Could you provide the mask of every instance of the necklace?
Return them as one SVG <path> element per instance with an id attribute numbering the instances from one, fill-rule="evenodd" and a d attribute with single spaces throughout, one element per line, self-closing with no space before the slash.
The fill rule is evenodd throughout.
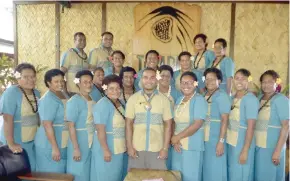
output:
<path id="1" fill-rule="evenodd" d="M 196 93 L 194 91 L 194 93 L 190 98 L 190 99 L 185 102 L 183 102 L 185 97 L 184 95 L 181 101 L 178 105 L 176 109 L 177 114 L 178 118 L 181 114 L 182 112 L 183 114 L 184 108 L 182 111 L 178 112 L 179 108 L 180 108 L 181 104 L 185 103 L 183 107 L 187 106 L 188 102 L 190 102 L 190 100 L 194 97 Z"/>
<path id="2" fill-rule="evenodd" d="M 216 68 L 221 62 L 225 57 L 225 55 L 223 56 L 222 57 L 218 62 L 216 65 L 215 62 L 217 59 L 218 58 L 214 58 L 216 59 L 214 60 L 212 65 L 211 68 Z"/>
<path id="3" fill-rule="evenodd" d="M 34 90 L 32 90 L 33 95 L 35 103 L 36 105 L 34 110 L 34 106 L 32 105 L 32 101 L 30 100 L 29 99 L 26 93 L 22 87 L 20 86 L 18 86 L 21 91 L 25 96 L 26 100 L 28 101 L 32 109 L 33 113 L 39 112 L 38 111 L 38 104 L 36 96 L 34 92 Z"/>
<path id="4" fill-rule="evenodd" d="M 90 95 L 89 98 L 88 100 L 82 93 L 79 93 L 81 97 L 87 101 L 91 101 L 89 99 L 90 99 Z"/>
<path id="5" fill-rule="evenodd" d="M 210 103 L 209 100 L 213 95 L 219 88 L 218 88 L 214 90 L 209 96 L 206 100 L 209 104 Z M 203 97 L 205 97 L 208 92 L 206 92 L 205 96 Z"/>
<path id="6" fill-rule="evenodd" d="M 171 85 L 169 85 L 169 89 L 168 90 L 167 95 L 166 95 L 160 91 L 159 86 L 158 84 L 157 89 L 157 90 L 169 98 L 170 98 L 171 94 Z"/>
<path id="7" fill-rule="evenodd" d="M 127 101 L 125 96 L 125 92 L 123 88 L 123 92 L 122 92 L 125 103 L 126 105 Z M 133 85 L 133 95 L 135 93 L 135 89 Z"/>
<path id="8" fill-rule="evenodd" d="M 80 58 L 83 60 L 86 60 L 87 59 L 87 55 L 84 51 L 84 55 L 86 56 L 82 57 L 79 51 L 78 53 L 73 47 L 72 49 L 78 56 Z"/>
<path id="9" fill-rule="evenodd" d="M 114 106 L 115 108 L 118 112 L 123 118 L 125 121 L 125 115 L 119 110 L 114 102 L 107 96 L 106 96 L 109 100 Z M 117 99 L 120 104 L 121 105 L 124 110 L 125 108 L 125 107 L 121 102 L 119 99 Z"/>
<path id="10" fill-rule="evenodd" d="M 199 65 L 200 62 L 203 56 L 203 54 L 207 51 L 205 50 L 204 50 L 201 55 L 198 61 L 197 60 L 197 64 L 195 60 L 194 62 L 194 69 L 198 69 Z M 198 57 L 199 53 L 199 51 L 196 56 L 196 59 Z"/>
<path id="11" fill-rule="evenodd" d="M 145 100 L 146 100 L 145 104 L 144 108 L 145 106 L 145 110 L 150 111 L 152 107 L 151 102 L 151 101 L 155 95 L 153 91 L 153 96 L 152 94 L 148 100 L 147 99 L 145 96 L 145 93 L 144 92 L 142 93 Z"/>
<path id="12" fill-rule="evenodd" d="M 100 92 L 102 97 L 106 96 L 105 95 L 102 89 L 98 88 L 98 85 L 97 87 L 94 83 L 94 85 L 98 90 Z"/>
<path id="13" fill-rule="evenodd" d="M 258 112 L 260 112 L 267 104 L 276 94 L 277 93 L 273 93 L 267 100 L 259 109 Z M 260 99 L 260 103 L 262 100 L 262 99 L 264 96 Z"/>
<path id="14" fill-rule="evenodd" d="M 234 108 L 236 108 L 236 105 L 239 100 L 242 99 L 243 96 L 246 95 L 248 92 L 247 90 L 242 96 L 240 99 L 237 98 L 237 100 L 231 105 L 231 110 L 233 110 Z M 236 98 L 236 97 L 235 98 Z"/>

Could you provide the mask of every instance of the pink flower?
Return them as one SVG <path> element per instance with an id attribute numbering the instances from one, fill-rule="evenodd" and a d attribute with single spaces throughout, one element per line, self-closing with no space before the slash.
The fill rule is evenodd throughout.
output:
<path id="1" fill-rule="evenodd" d="M 134 77 L 135 79 L 138 78 L 138 74 L 134 74 Z"/>

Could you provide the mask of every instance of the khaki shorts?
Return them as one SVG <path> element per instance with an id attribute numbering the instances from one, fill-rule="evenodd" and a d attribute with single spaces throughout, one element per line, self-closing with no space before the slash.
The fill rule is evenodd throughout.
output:
<path id="1" fill-rule="evenodd" d="M 134 168 L 139 169 L 146 169 L 163 170 L 167 170 L 166 162 L 166 158 L 165 160 L 157 158 L 159 154 L 159 152 L 153 152 L 143 151 L 139 151 L 141 152 L 137 152 L 138 157 L 136 158 L 129 157 L 128 165 L 128 169 Z"/>

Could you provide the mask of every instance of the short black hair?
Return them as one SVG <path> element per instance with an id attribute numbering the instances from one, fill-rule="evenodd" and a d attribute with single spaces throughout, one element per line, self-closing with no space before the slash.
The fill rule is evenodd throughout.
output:
<path id="1" fill-rule="evenodd" d="M 194 37 L 193 41 L 195 44 L 195 41 L 199 38 L 201 38 L 204 42 L 205 44 L 206 42 L 205 47 L 209 46 L 208 45 L 208 43 L 206 43 L 207 37 L 206 35 L 201 33 L 202 34 L 198 34 Z"/>
<path id="2" fill-rule="evenodd" d="M 180 80 L 181 81 L 184 76 L 190 76 L 195 80 L 193 81 L 197 81 L 197 77 L 193 72 L 189 71 L 188 71 L 186 72 L 185 72 L 181 75 Z"/>
<path id="3" fill-rule="evenodd" d="M 251 72 L 249 70 L 243 68 L 239 69 L 238 71 L 236 71 L 235 75 L 238 73 L 240 73 L 247 77 L 251 76 Z"/>
<path id="4" fill-rule="evenodd" d="M 86 37 L 83 32 L 76 32 L 74 35 L 74 40 L 76 40 L 77 36 L 82 36 Z"/>
<path id="5" fill-rule="evenodd" d="M 165 70 L 169 71 L 171 75 L 171 78 L 173 78 L 173 70 L 171 66 L 167 65 L 161 65 L 159 68 L 160 73 Z"/>
<path id="6" fill-rule="evenodd" d="M 125 54 L 121 51 L 119 50 L 117 50 L 113 52 L 111 56 L 113 57 L 115 53 L 116 54 L 120 54 L 123 60 L 125 60 Z"/>
<path id="7" fill-rule="evenodd" d="M 95 69 L 94 67 L 93 73 L 95 74 L 96 71 L 102 71 L 104 74 L 104 69 L 101 67 L 96 67 Z"/>
<path id="8" fill-rule="evenodd" d="M 59 69 L 51 69 L 47 71 L 44 76 L 44 82 L 47 88 L 49 88 L 48 82 L 51 82 L 52 78 L 56 76 L 61 75 L 63 78 L 65 74 Z"/>
<path id="9" fill-rule="evenodd" d="M 107 85 L 107 86 L 111 83 L 118 83 L 121 89 L 122 85 L 122 83 L 120 77 L 114 74 L 111 75 L 109 75 L 105 77 L 102 83 L 103 85 Z"/>
<path id="10" fill-rule="evenodd" d="M 150 50 L 146 53 L 145 58 L 145 62 L 147 59 L 148 55 L 152 53 L 157 55 L 158 56 L 159 56 L 159 52 L 155 50 Z"/>
<path id="11" fill-rule="evenodd" d="M 102 38 L 104 35 L 111 35 L 113 39 L 114 37 L 114 36 L 111 32 L 105 31 L 107 32 L 103 32 L 101 35 Z"/>
<path id="12" fill-rule="evenodd" d="M 22 63 L 18 65 L 17 65 L 14 71 L 14 73 L 18 72 L 20 73 L 23 72 L 21 71 L 25 69 L 29 69 L 32 70 L 36 75 L 36 70 L 34 66 L 32 64 L 28 63 Z"/>
<path id="13" fill-rule="evenodd" d="M 181 52 L 178 56 L 178 60 L 180 61 L 182 56 L 186 56 L 184 55 L 191 57 L 192 56 L 190 52 L 186 51 Z"/>
<path id="14" fill-rule="evenodd" d="M 132 72 L 134 76 L 136 73 L 136 72 L 134 68 L 127 66 L 125 67 L 123 67 L 120 72 L 119 76 L 122 81 L 125 72 Z"/>
<path id="15" fill-rule="evenodd" d="M 85 75 L 87 75 L 91 77 L 93 80 L 93 75 L 91 71 L 87 70 L 80 70 L 82 71 L 78 71 L 75 76 L 75 78 L 80 78 Z"/>
<path id="16" fill-rule="evenodd" d="M 222 43 L 223 48 L 226 48 L 227 46 L 227 41 L 226 40 L 222 38 L 219 38 L 215 40 L 214 44 L 218 42 Z"/>
<path id="17" fill-rule="evenodd" d="M 152 71 L 156 73 L 156 70 L 150 67 L 146 67 L 143 71 L 142 75 L 143 77 L 144 72 L 147 71 Z"/>
<path id="18" fill-rule="evenodd" d="M 223 81 L 222 72 L 217 68 L 210 68 L 206 69 L 203 75 L 204 75 L 205 78 L 207 74 L 210 73 L 214 73 L 216 75 L 217 79 Z"/>
<path id="19" fill-rule="evenodd" d="M 264 72 L 260 77 L 260 82 L 262 82 L 264 77 L 264 76 L 268 75 L 272 76 L 275 81 L 279 78 L 281 77 L 279 75 L 276 71 L 272 70 L 268 70 Z"/>

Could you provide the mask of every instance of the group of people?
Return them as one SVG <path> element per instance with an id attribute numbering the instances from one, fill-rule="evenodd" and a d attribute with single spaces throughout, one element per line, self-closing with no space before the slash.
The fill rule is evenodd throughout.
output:
<path id="1" fill-rule="evenodd" d="M 28 153 L 31 169 L 36 171 L 66 173 L 74 175 L 76 181 L 122 181 L 130 168 L 145 169 L 172 170 L 180 171 L 183 181 L 282 181 L 285 177 L 285 148 L 289 127 L 289 99 L 275 90 L 281 80 L 278 73 L 273 70 L 267 70 L 260 76 L 261 92 L 258 96 L 248 89 L 253 77 L 247 69 L 240 69 L 234 72 L 234 61 L 226 55 L 227 42 L 221 38 L 215 41 L 213 51 L 207 49 L 207 36 L 200 33 L 193 38 L 197 53 L 193 56 L 187 51 L 179 53 L 180 70 L 175 71 L 168 65 L 159 66 L 160 54 L 155 50 L 149 50 L 146 54 L 144 62 L 145 68 L 137 72 L 131 67 L 124 67 L 125 55 L 120 51 L 112 51 L 113 34 L 109 32 L 102 33 L 102 45 L 91 51 L 88 58 L 85 53 L 86 39 L 84 34 L 79 32 L 74 35 L 75 47 L 65 53 L 61 61 L 61 69 L 51 69 L 45 73 L 44 82 L 48 90 L 43 96 L 35 89 L 36 79 L 36 71 L 33 65 L 26 63 L 19 64 L 15 69 L 15 76 L 18 84 L 7 88 L 0 99 L 0 110 L 4 118 L 4 127 L 0 139 L 4 143 L 16 154 L 24 150 Z M 233 87 L 236 93 L 231 95 Z"/>

